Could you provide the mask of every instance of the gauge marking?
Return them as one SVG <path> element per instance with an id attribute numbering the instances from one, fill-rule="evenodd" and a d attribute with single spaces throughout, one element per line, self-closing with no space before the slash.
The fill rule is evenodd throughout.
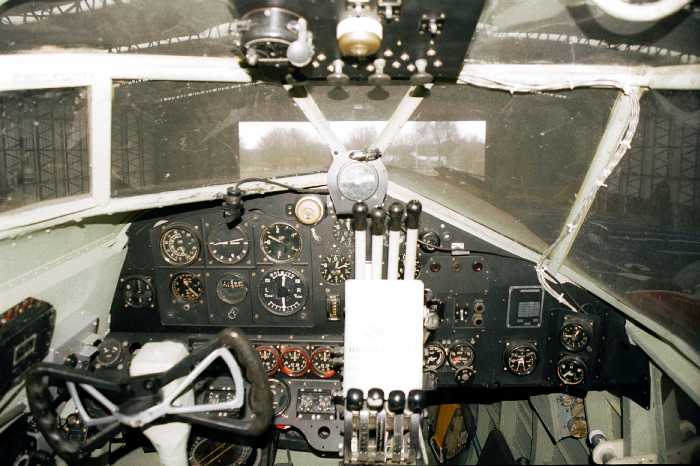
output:
<path id="1" fill-rule="evenodd" d="M 150 278 L 139 276 L 126 277 L 122 283 L 122 297 L 126 307 L 130 307 L 135 309 L 139 309 L 153 305 L 155 295 Z"/>
<path id="2" fill-rule="evenodd" d="M 176 301 L 189 303 L 196 302 L 203 296 L 203 285 L 198 273 L 184 272 L 175 275 L 171 280 L 171 291 L 176 300 Z"/>
<path id="3" fill-rule="evenodd" d="M 531 374 L 537 365 L 538 361 L 538 355 L 535 348 L 530 345 L 516 345 L 506 351 L 505 360 L 506 368 L 513 374 L 519 376 L 525 376 Z"/>
<path id="4" fill-rule="evenodd" d="M 586 365 L 582 360 L 574 356 L 566 356 L 559 361 L 556 368 L 556 372 L 557 376 L 561 382 L 567 385 L 576 385 L 580 384 L 585 380 L 586 372 Z"/>
<path id="5" fill-rule="evenodd" d="M 256 350 L 261 361 L 264 369 L 269 377 L 275 374 L 279 368 L 281 361 L 280 355 L 276 348 L 272 346 L 266 345 L 256 347 Z"/>
<path id="6" fill-rule="evenodd" d="M 165 229 L 161 235 L 160 240 L 160 248 L 163 259 L 171 265 L 188 265 L 196 261 L 199 257 L 201 248 L 199 239 L 193 227 L 185 225 L 174 225 Z"/>
<path id="7" fill-rule="evenodd" d="M 337 218 L 334 223 L 332 227 L 332 233 L 334 238 L 341 246 L 348 247 L 352 247 L 354 242 L 354 230 L 352 224 L 352 220 L 349 218 L 342 218 L 344 219 Z"/>
<path id="8" fill-rule="evenodd" d="M 289 316 L 298 312 L 305 306 L 307 298 L 307 287 L 300 275 L 293 271 L 285 269 L 276 269 L 266 273 L 262 278 L 259 284 L 258 291 L 260 301 L 266 309 L 274 315 L 283 316 Z"/>
<path id="9" fill-rule="evenodd" d="M 263 254 L 270 260 L 278 263 L 291 261 L 295 259 L 300 255 L 302 247 L 302 240 L 300 235 L 296 228 L 291 225 L 284 223 L 274 223 L 263 227 L 261 235 L 260 244 Z"/>
<path id="10" fill-rule="evenodd" d="M 585 349 L 590 340 L 589 332 L 584 326 L 584 325 L 578 322 L 569 322 L 562 326 L 560 333 L 560 342 L 565 349 L 572 352 L 579 352 Z"/>
<path id="11" fill-rule="evenodd" d="M 320 378 L 329 378 L 336 375 L 335 365 L 333 361 L 333 353 L 331 347 L 318 347 L 312 353 L 310 359 L 310 366 L 313 373 Z"/>
<path id="12" fill-rule="evenodd" d="M 281 371 L 289 377 L 298 377 L 307 373 L 309 369 L 309 357 L 306 351 L 300 347 L 286 347 L 281 353 Z"/>
<path id="13" fill-rule="evenodd" d="M 448 355 L 448 363 L 452 368 L 457 369 L 470 366 L 473 364 L 475 357 L 474 350 L 471 345 L 464 343 L 459 343 L 451 346 Z"/>
<path id="14" fill-rule="evenodd" d="M 216 261 L 226 264 L 235 264 L 241 261 L 246 257 L 249 247 L 249 240 L 244 230 L 239 225 L 234 228 L 229 228 L 227 224 L 222 224 L 215 227 L 209 232 L 207 240 L 207 247 L 210 254 Z"/>
<path id="15" fill-rule="evenodd" d="M 429 343 L 424 346 L 423 353 L 423 371 L 433 370 L 431 371 L 437 370 L 443 365 L 446 360 L 446 356 L 445 351 L 442 346 L 436 343 Z"/>
<path id="16" fill-rule="evenodd" d="M 325 256 L 321 258 L 320 269 L 321 275 L 325 282 L 332 284 L 340 284 L 344 282 L 352 276 L 352 265 L 350 259 L 346 256 L 334 254 L 334 255 Z"/>
<path id="17" fill-rule="evenodd" d="M 248 286 L 244 279 L 239 274 L 230 273 L 220 278 L 217 284 L 217 295 L 221 301 L 225 302 L 225 303 L 234 305 L 239 304 L 246 299 L 248 291 Z"/>

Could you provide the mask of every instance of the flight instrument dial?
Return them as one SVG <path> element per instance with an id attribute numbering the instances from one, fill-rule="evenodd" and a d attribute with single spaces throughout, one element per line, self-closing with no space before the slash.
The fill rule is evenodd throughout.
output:
<path id="1" fill-rule="evenodd" d="M 448 355 L 448 361 L 451 367 L 455 369 L 470 366 L 473 364 L 475 357 L 473 346 L 463 343 L 459 344 L 456 344 L 450 347 Z"/>
<path id="2" fill-rule="evenodd" d="M 332 349 L 328 347 L 318 347 L 311 353 L 310 362 L 312 372 L 319 377 L 324 378 L 333 377 L 336 373 Z"/>
<path id="3" fill-rule="evenodd" d="M 235 264 L 244 259 L 248 252 L 249 246 L 249 241 L 247 236 L 243 229 L 239 226 L 231 228 L 226 224 L 221 224 L 211 229 L 207 239 L 207 245 L 210 255 L 219 262 L 226 264 Z"/>
<path id="4" fill-rule="evenodd" d="M 276 373 L 279 367 L 281 361 L 279 353 L 275 347 L 266 345 L 256 347 L 256 350 L 261 361 L 264 369 L 269 377 L 270 376 Z"/>
<path id="5" fill-rule="evenodd" d="M 333 254 L 335 255 L 324 256 L 321 260 L 320 269 L 322 278 L 328 283 L 333 284 L 341 284 L 351 277 L 352 269 L 350 260 L 347 256 Z"/>
<path id="6" fill-rule="evenodd" d="M 526 344 L 524 345 L 516 345 L 507 350 L 505 354 L 505 360 L 506 368 L 513 374 L 519 376 L 525 376 L 532 373 L 537 365 L 538 359 L 538 355 L 536 350 L 532 345 Z"/>
<path id="7" fill-rule="evenodd" d="M 200 241 L 193 227 L 182 225 L 177 225 L 165 229 L 160 238 L 160 248 L 163 259 L 170 264 L 175 265 L 187 265 L 193 263 L 199 258 L 200 252 Z"/>
<path id="8" fill-rule="evenodd" d="M 274 262 L 287 262 L 296 258 L 300 255 L 302 246 L 302 240 L 298 231 L 291 225 L 284 223 L 276 223 L 263 227 L 261 237 L 261 248 L 266 257 Z"/>
<path id="9" fill-rule="evenodd" d="M 582 323 L 576 322 L 568 322 L 562 328 L 560 334 L 560 340 L 563 347 L 567 350 L 573 352 L 579 352 L 586 348 L 590 339 L 589 333 Z"/>
<path id="10" fill-rule="evenodd" d="M 199 274 L 188 272 L 184 272 L 174 276 L 171 281 L 171 291 L 176 300 L 180 302 L 195 302 L 199 301 L 203 294 L 203 286 Z"/>
<path id="11" fill-rule="evenodd" d="M 439 344 L 433 343 L 429 343 L 424 346 L 423 353 L 423 370 L 436 370 L 440 368 L 444 363 L 446 359 L 446 355 L 444 349 Z"/>
<path id="12" fill-rule="evenodd" d="M 309 365 L 309 357 L 306 351 L 300 347 L 288 347 L 282 351 L 281 358 L 281 369 L 284 374 L 290 377 L 296 377 L 304 375 L 308 371 Z"/>
<path id="13" fill-rule="evenodd" d="M 262 278 L 259 285 L 259 298 L 264 307 L 273 314 L 280 316 L 289 316 L 295 314 L 303 308 L 306 302 L 307 296 L 307 287 L 303 280 L 298 273 L 285 269 L 276 269 L 266 273 Z"/>
<path id="14" fill-rule="evenodd" d="M 580 384 L 585 380 L 586 370 L 586 365 L 580 358 L 571 356 L 566 356 L 559 361 L 556 368 L 556 372 L 557 376 L 561 382 L 567 385 L 576 385 Z"/>

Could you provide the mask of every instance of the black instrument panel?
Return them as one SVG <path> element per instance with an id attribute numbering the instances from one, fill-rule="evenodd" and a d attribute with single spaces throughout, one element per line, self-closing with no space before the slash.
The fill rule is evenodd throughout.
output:
<path id="1" fill-rule="evenodd" d="M 281 354 L 298 338 L 306 342 L 300 353 L 287 353 L 288 370 L 275 372 L 277 378 L 320 379 L 310 368 L 314 349 L 328 345 L 333 348 L 334 379 L 342 379 L 342 352 L 344 281 L 354 275 L 353 250 L 354 235 L 349 219 L 335 217 L 330 211 L 316 226 L 303 225 L 293 215 L 298 195 L 284 193 L 248 199 L 242 220 L 230 229 L 219 205 L 213 203 L 154 211 L 133 222 L 129 232 L 129 249 L 112 305 L 111 331 L 129 333 L 133 338 L 150 333 L 206 337 L 224 326 L 237 326 L 257 341 L 256 345 L 270 345 Z M 576 313 L 564 308 L 540 288 L 533 265 L 427 214 L 422 214 L 417 276 L 424 282 L 426 306 L 440 314 L 440 327 L 430 335 L 425 347 L 425 389 L 464 387 L 534 387 L 558 390 L 583 390 L 621 386 L 638 393 L 643 402 L 648 373 L 647 359 L 639 349 L 630 345 L 624 333 L 624 317 L 617 311 L 581 288 L 566 284 L 565 290 L 584 310 Z M 444 248 L 471 250 L 469 255 L 444 252 Z"/>

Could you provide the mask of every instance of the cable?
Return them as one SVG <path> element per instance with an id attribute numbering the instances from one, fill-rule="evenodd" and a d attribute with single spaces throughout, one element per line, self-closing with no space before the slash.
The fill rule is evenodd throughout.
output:
<path id="1" fill-rule="evenodd" d="M 532 264 L 536 263 L 532 260 L 513 255 L 505 254 L 496 252 L 479 250 L 472 250 L 455 248 L 455 249 L 440 247 L 418 239 L 417 242 L 422 245 L 440 252 L 450 253 L 453 255 L 462 255 L 466 256 L 473 255 L 487 255 L 501 257 L 516 260 L 518 260 Z"/>
<path id="2" fill-rule="evenodd" d="M 250 178 L 245 178 L 236 182 L 233 186 L 235 190 L 239 190 L 242 185 L 249 183 L 258 182 L 276 186 L 283 188 L 289 191 L 301 194 L 328 194 L 328 189 L 304 188 L 300 188 L 289 185 L 267 178 L 262 178 L 252 177 Z"/>

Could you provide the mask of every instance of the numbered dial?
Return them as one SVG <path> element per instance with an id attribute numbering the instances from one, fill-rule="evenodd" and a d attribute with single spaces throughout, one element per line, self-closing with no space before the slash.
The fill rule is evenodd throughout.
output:
<path id="1" fill-rule="evenodd" d="M 248 287 L 244 279 L 236 274 L 228 274 L 220 279 L 217 284 L 217 295 L 223 302 L 235 305 L 244 301 L 248 292 Z"/>
<path id="2" fill-rule="evenodd" d="M 420 276 L 422 264 L 421 263 L 421 255 L 418 251 L 416 254 L 414 279 L 416 279 Z M 401 253 L 401 254 L 398 266 L 398 273 L 400 278 L 402 279 L 404 278 L 405 264 L 404 265 L 405 259 L 405 252 Z"/>
<path id="3" fill-rule="evenodd" d="M 586 370 L 586 366 L 583 361 L 576 357 L 564 357 L 558 362 L 556 369 L 557 376 L 561 382 L 567 385 L 576 385 L 580 384 L 585 380 Z"/>
<path id="4" fill-rule="evenodd" d="M 439 344 L 431 343 L 424 346 L 423 353 L 423 370 L 436 370 L 440 368 L 445 362 L 446 358 L 445 350 Z"/>
<path id="5" fill-rule="evenodd" d="M 125 306 L 137 309 L 152 306 L 154 301 L 154 292 L 149 278 L 143 277 L 129 277 L 124 280 L 122 284 L 122 293 Z"/>
<path id="6" fill-rule="evenodd" d="M 527 345 L 517 345 L 506 351 L 505 360 L 506 368 L 513 374 L 519 376 L 525 376 L 531 374 L 537 365 L 538 359 L 538 355 L 534 347 Z"/>
<path id="7" fill-rule="evenodd" d="M 322 347 L 314 350 L 311 355 L 310 362 L 312 372 L 319 377 L 324 378 L 332 377 L 336 374 L 335 365 L 333 361 L 332 352 L 331 348 L 327 347 Z"/>
<path id="8" fill-rule="evenodd" d="M 321 275 L 325 282 L 332 284 L 341 284 L 351 277 L 352 269 L 352 265 L 348 257 L 340 255 L 331 255 L 329 256 L 324 256 L 321 260 L 320 269 Z"/>
<path id="9" fill-rule="evenodd" d="M 249 240 L 244 230 L 240 227 L 230 228 L 226 224 L 222 224 L 215 227 L 209 232 L 207 245 L 210 255 L 219 262 L 226 264 L 235 264 L 243 260 L 247 255 L 249 248 Z"/>
<path id="10" fill-rule="evenodd" d="M 300 276 L 295 272 L 284 269 L 277 269 L 269 272 L 265 274 L 260 282 L 259 289 L 259 298 L 264 307 L 273 314 L 281 316 L 289 316 L 295 314 L 303 308 L 306 302 L 307 293 L 307 289 L 306 285 Z"/>
<path id="11" fill-rule="evenodd" d="M 451 367 L 456 369 L 473 365 L 475 356 L 473 348 L 468 344 L 456 344 L 449 348 L 448 361 Z"/>
<path id="12" fill-rule="evenodd" d="M 195 302 L 199 301 L 203 294 L 203 286 L 199 274 L 187 272 L 183 273 L 180 273 L 174 276 L 171 281 L 171 291 L 176 300 L 180 302 Z"/>
<path id="13" fill-rule="evenodd" d="M 256 350 L 262 363 L 263 367 L 266 372 L 268 376 L 274 375 L 279 368 L 281 360 L 279 352 L 272 346 L 258 346 Z"/>
<path id="14" fill-rule="evenodd" d="M 263 228 L 261 238 L 261 247 L 263 252 L 267 258 L 275 262 L 287 262 L 293 260 L 298 257 L 301 252 L 302 244 L 302 240 L 300 234 L 293 226 L 283 223 L 275 223 Z"/>
<path id="15" fill-rule="evenodd" d="M 308 371 L 309 365 L 309 356 L 303 348 L 297 347 L 289 347 L 284 350 L 281 355 L 281 371 L 286 375 L 290 377 L 298 377 L 303 375 Z"/>
<path id="16" fill-rule="evenodd" d="M 562 327 L 560 334 L 560 340 L 563 347 L 567 350 L 573 352 L 579 352 L 586 348 L 590 340 L 589 332 L 583 324 L 576 322 L 569 322 Z"/>
<path id="17" fill-rule="evenodd" d="M 349 247 L 353 247 L 354 237 L 354 232 L 351 219 L 346 218 L 344 219 L 336 219 L 332 227 L 332 231 L 334 239 L 342 246 Z"/>
<path id="18" fill-rule="evenodd" d="M 160 247 L 162 256 L 165 261 L 173 265 L 187 265 L 193 263 L 199 258 L 200 252 L 200 240 L 192 227 L 179 225 L 168 228 L 162 233 L 160 240 Z"/>
<path id="19" fill-rule="evenodd" d="M 269 379 L 269 385 L 272 396 L 272 403 L 274 416 L 281 416 L 286 410 L 290 403 L 290 395 L 288 385 L 282 381 L 275 379 Z"/>
<path id="20" fill-rule="evenodd" d="M 116 366 L 121 359 L 122 353 L 122 346 L 120 342 L 111 338 L 107 338 L 101 345 L 95 360 L 97 366 L 104 368 L 108 368 Z"/>

